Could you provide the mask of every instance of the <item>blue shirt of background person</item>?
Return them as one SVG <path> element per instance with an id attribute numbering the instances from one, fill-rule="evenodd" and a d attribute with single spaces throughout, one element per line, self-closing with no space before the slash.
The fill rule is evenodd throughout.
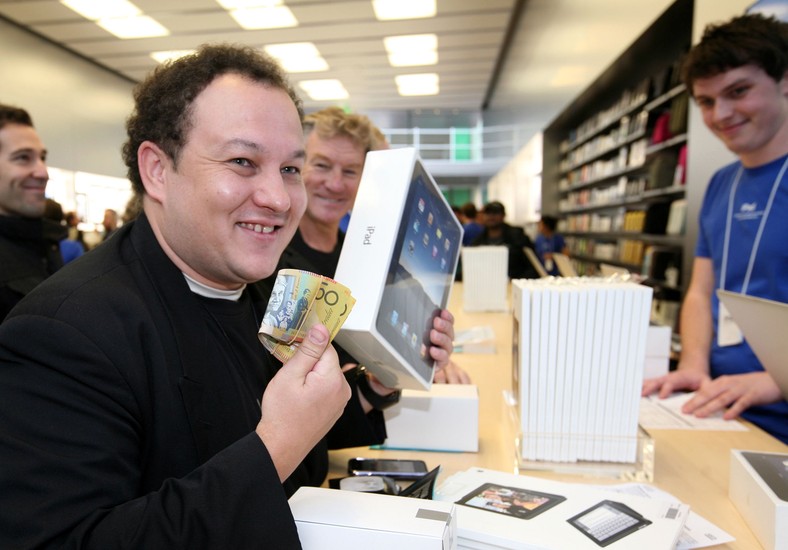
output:
<path id="1" fill-rule="evenodd" d="M 460 221 L 462 222 L 464 230 L 462 244 L 468 246 L 484 231 L 484 225 L 478 222 L 477 219 L 478 212 L 476 206 L 471 202 L 469 202 L 460 207 Z"/>
<path id="2" fill-rule="evenodd" d="M 539 222 L 538 231 L 535 241 L 535 250 L 538 257 L 548 274 L 558 276 L 559 272 L 552 257 L 553 253 L 567 253 L 567 247 L 563 236 L 555 232 L 557 225 L 557 218 L 550 216 L 543 216 Z"/>

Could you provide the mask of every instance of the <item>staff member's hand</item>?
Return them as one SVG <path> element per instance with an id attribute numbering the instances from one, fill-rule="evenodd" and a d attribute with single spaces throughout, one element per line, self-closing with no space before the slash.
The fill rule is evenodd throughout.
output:
<path id="1" fill-rule="evenodd" d="M 702 418 L 724 410 L 723 419 L 730 420 L 735 418 L 750 407 L 779 401 L 782 397 L 780 389 L 771 376 L 765 372 L 753 372 L 742 374 L 721 376 L 714 379 L 705 381 L 690 400 L 682 408 L 682 412 Z"/>

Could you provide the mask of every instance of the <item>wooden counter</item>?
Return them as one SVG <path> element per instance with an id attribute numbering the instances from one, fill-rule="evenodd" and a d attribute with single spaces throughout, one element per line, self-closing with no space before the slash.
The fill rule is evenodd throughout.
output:
<path id="1" fill-rule="evenodd" d="M 449 307 L 456 317 L 455 327 L 459 330 L 477 326 L 491 325 L 496 334 L 496 354 L 454 354 L 453 359 L 469 373 L 480 394 L 479 427 L 479 453 L 448 453 L 387 450 L 381 451 L 364 447 L 330 452 L 330 477 L 346 476 L 347 459 L 358 456 L 423 459 L 430 468 L 442 465 L 440 481 L 453 473 L 473 467 L 479 467 L 575 482 L 598 484 L 619 482 L 609 478 L 597 478 L 540 471 L 523 471 L 518 469 L 515 445 L 516 432 L 508 407 L 504 402 L 504 391 L 511 388 L 512 348 L 512 321 L 510 312 L 490 313 L 469 313 L 462 310 L 462 286 L 456 284 Z M 713 548 L 750 550 L 762 547 L 728 498 L 730 449 L 741 449 L 788 453 L 788 446 L 752 425 L 747 424 L 749 431 L 714 431 L 660 430 L 651 432 L 655 447 L 654 485 L 690 505 L 691 509 L 737 538 L 734 542 Z"/>

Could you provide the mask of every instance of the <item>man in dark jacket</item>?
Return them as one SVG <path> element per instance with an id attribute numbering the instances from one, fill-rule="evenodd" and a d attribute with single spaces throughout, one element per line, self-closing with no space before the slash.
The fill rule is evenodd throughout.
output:
<path id="1" fill-rule="evenodd" d="M 525 233 L 523 228 L 512 226 L 504 222 L 505 214 L 505 208 L 501 202 L 494 201 L 485 205 L 483 209 L 484 219 L 484 231 L 473 241 L 472 246 L 491 245 L 503 245 L 509 249 L 508 268 L 508 274 L 511 279 L 524 278 L 538 278 L 538 274 L 528 260 L 524 252 L 524 247 L 534 248 L 532 241 Z"/>
<path id="2" fill-rule="evenodd" d="M 24 109 L 0 104 L 0 322 L 18 301 L 63 265 L 58 242 L 66 236 L 67 229 L 43 218 L 45 207 L 45 191 L 48 180 L 46 162 L 46 151 L 34 127 L 30 116 Z"/>
<path id="3" fill-rule="evenodd" d="M 128 140 L 122 151 L 134 189 L 143 196 L 143 214 L 79 261 L 69 264 L 29 294 L 0 327 L 0 548 L 256 548 L 301 548 L 286 496 L 311 476 L 309 458 L 342 413 L 351 393 L 323 325 L 313 327 L 293 357 L 285 365 L 276 364 L 256 337 L 267 298 L 254 283 L 272 274 L 305 209 L 306 197 L 300 174 L 304 161 L 300 103 L 278 64 L 253 48 L 216 45 L 157 68 L 135 91 L 135 110 L 127 121 Z M 326 460 L 324 448 L 317 453 L 318 462 Z"/>

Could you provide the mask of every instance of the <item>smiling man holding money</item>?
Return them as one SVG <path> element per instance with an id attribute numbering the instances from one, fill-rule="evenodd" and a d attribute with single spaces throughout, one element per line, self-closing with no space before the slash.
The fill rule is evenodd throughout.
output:
<path id="1" fill-rule="evenodd" d="M 312 326 L 284 367 L 275 363 L 256 336 L 268 298 L 254 282 L 272 274 L 304 211 L 306 199 L 301 174 L 304 156 L 300 103 L 277 64 L 253 48 L 209 45 L 188 56 L 159 67 L 135 90 L 135 110 L 127 122 L 128 138 L 123 153 L 135 191 L 143 196 L 144 212 L 95 251 L 76 260 L 29 294 L 0 327 L 0 548 L 301 548 L 286 496 L 314 476 L 325 458 L 324 436 L 342 414 L 351 393 L 323 325 Z"/>

